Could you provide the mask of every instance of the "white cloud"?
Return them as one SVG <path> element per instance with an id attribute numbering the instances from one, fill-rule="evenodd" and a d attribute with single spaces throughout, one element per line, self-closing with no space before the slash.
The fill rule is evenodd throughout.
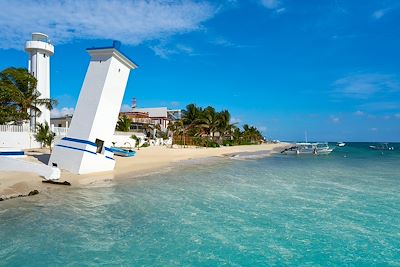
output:
<path id="1" fill-rule="evenodd" d="M 231 117 L 230 122 L 232 124 L 238 124 L 242 122 L 242 120 L 240 118 L 236 117 Z"/>
<path id="2" fill-rule="evenodd" d="M 172 1 L 162 0 L 140 0 L 136 1 L 118 0 L 93 1 L 87 0 L 53 1 L 37 0 L 33 1 L 23 0 L 21 1 L 1 1 L 0 24 L 0 31 L 2 35 L 0 42 L 0 48 L 8 48 L 23 49 L 23 44 L 30 36 L 31 32 L 39 31 L 48 34 L 55 44 L 66 43 L 76 39 L 117 39 L 129 45 L 137 45 L 145 41 L 167 38 L 173 35 L 202 29 L 202 23 L 216 15 L 217 8 L 208 2 L 191 0 Z"/>
<path id="3" fill-rule="evenodd" d="M 378 128 L 374 127 L 370 129 L 370 130 L 374 132 L 378 131 Z"/>
<path id="4" fill-rule="evenodd" d="M 178 101 L 172 101 L 169 103 L 171 107 L 175 108 L 180 106 L 182 104 Z"/>
<path id="5" fill-rule="evenodd" d="M 390 10 L 388 9 L 382 9 L 378 10 L 375 10 L 377 11 L 373 12 L 372 16 L 373 18 L 379 20 L 377 19 L 381 19 L 384 15 L 385 17 L 386 13 Z"/>
<path id="6" fill-rule="evenodd" d="M 279 7 L 280 5 L 280 1 L 278 0 L 261 0 L 261 4 L 265 7 L 269 9 L 275 9 Z"/>
<path id="7" fill-rule="evenodd" d="M 356 116 L 363 116 L 365 113 L 362 111 L 359 110 L 354 113 Z"/>
<path id="8" fill-rule="evenodd" d="M 200 54 L 198 54 L 194 53 L 194 49 L 192 47 L 185 45 L 182 44 L 170 45 L 169 46 L 164 43 L 160 43 L 160 44 L 153 46 L 149 48 L 153 50 L 154 54 L 162 58 L 166 59 L 170 58 L 170 56 L 178 54 L 185 54 L 191 56 L 195 56 Z"/>
<path id="9" fill-rule="evenodd" d="M 216 39 L 210 42 L 211 43 L 217 45 L 223 46 L 226 47 L 233 47 L 238 46 L 225 38 L 221 37 L 216 37 L 218 38 L 214 38 Z"/>
<path id="10" fill-rule="evenodd" d="M 260 131 L 264 133 L 267 132 L 268 128 L 265 126 L 260 126 L 258 127 L 257 127 Z"/>
<path id="11" fill-rule="evenodd" d="M 63 117 L 67 115 L 73 115 L 74 111 L 74 108 L 70 107 L 64 107 L 60 109 L 56 108 L 55 108 L 51 110 L 51 118 L 56 118 Z"/>
<path id="12" fill-rule="evenodd" d="M 330 118 L 331 122 L 336 124 L 339 123 L 340 123 L 340 118 L 336 116 L 331 116 Z"/>
<path id="13" fill-rule="evenodd" d="M 377 94 L 387 93 L 391 93 L 395 92 L 400 91 L 400 84 L 395 76 L 389 75 L 369 73 L 370 74 L 358 74 L 352 75 L 336 80 L 333 85 L 334 89 L 333 92 L 337 95 L 343 96 L 351 98 L 362 99 L 366 99 L 373 96 Z"/>
<path id="14" fill-rule="evenodd" d="M 381 101 L 379 102 L 372 102 L 359 105 L 359 108 L 371 111 L 394 110 L 396 110 L 400 108 L 400 103 L 398 102 L 385 101 Z"/>
<path id="15" fill-rule="evenodd" d="M 286 10 L 286 8 L 278 8 L 277 10 L 276 8 L 276 13 L 279 14 L 284 13 Z"/>

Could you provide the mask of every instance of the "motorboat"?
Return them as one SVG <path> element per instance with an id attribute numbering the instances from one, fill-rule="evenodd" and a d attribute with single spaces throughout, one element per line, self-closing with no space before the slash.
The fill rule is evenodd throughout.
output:
<path id="1" fill-rule="evenodd" d="M 114 154 L 115 155 L 123 157 L 131 157 L 135 156 L 136 152 L 130 149 L 124 149 L 115 147 L 111 147 L 110 149 Z"/>
<path id="2" fill-rule="evenodd" d="M 288 155 L 326 155 L 331 153 L 334 149 L 329 147 L 328 143 L 310 143 L 306 142 L 308 143 L 297 143 L 291 147 L 288 148 L 282 151 L 281 153 Z"/>
<path id="3" fill-rule="evenodd" d="M 394 147 L 393 146 L 389 146 L 389 144 L 387 143 L 381 143 L 383 144 L 373 145 L 369 146 L 370 149 L 377 150 L 394 150 Z"/>
<path id="4" fill-rule="evenodd" d="M 343 147 L 347 144 L 343 142 L 339 142 L 335 145 L 339 147 Z"/>

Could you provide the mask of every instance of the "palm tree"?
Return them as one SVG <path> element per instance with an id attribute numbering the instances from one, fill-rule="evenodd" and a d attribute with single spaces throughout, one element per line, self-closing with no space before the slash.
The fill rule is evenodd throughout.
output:
<path id="1" fill-rule="evenodd" d="M 120 117 L 119 118 L 116 127 L 116 129 L 117 131 L 128 132 L 130 129 L 132 121 L 131 120 L 128 116 L 124 115 Z"/>
<path id="2" fill-rule="evenodd" d="M 210 106 L 203 110 L 201 118 L 199 120 L 198 127 L 203 130 L 204 133 L 212 137 L 212 140 L 214 140 L 214 136 L 216 131 L 217 131 L 219 124 L 220 126 L 220 121 L 218 113 L 217 112 L 216 113 L 214 108 Z"/>
<path id="3" fill-rule="evenodd" d="M 195 104 L 190 104 L 188 105 L 187 105 L 185 110 L 182 111 L 182 119 L 185 126 L 190 125 L 197 122 L 197 121 L 200 117 L 202 112 L 203 112 L 202 108 L 197 107 Z"/>
<path id="4" fill-rule="evenodd" d="M 184 120 L 179 120 L 174 122 L 168 125 L 168 129 L 172 134 L 172 138 L 174 141 L 174 136 L 181 136 L 182 140 L 181 139 L 183 146 L 185 142 L 184 138 L 185 132 L 185 127 L 183 121 Z"/>
<path id="5" fill-rule="evenodd" d="M 36 89 L 37 82 L 36 78 L 31 75 L 26 69 L 22 68 L 7 68 L 0 73 L 1 89 L 6 88 L 7 93 L 9 96 L 9 104 L 13 105 L 17 107 L 17 113 L 21 113 L 16 117 L 16 121 L 21 120 L 26 120 L 30 118 L 35 118 L 35 126 L 36 124 L 36 117 L 41 115 L 41 105 L 50 110 L 57 104 L 56 100 L 44 98 L 40 98 L 40 93 Z M 28 110 L 30 113 L 29 115 Z"/>
<path id="6" fill-rule="evenodd" d="M 51 131 L 49 126 L 47 122 L 43 123 L 45 124 L 39 124 L 37 125 L 35 137 L 36 141 L 40 142 L 42 148 L 48 146 L 50 149 L 50 153 L 52 150 L 52 143 L 54 142 L 54 138 L 55 134 Z"/>
<path id="7" fill-rule="evenodd" d="M 242 144 L 241 143 L 242 136 L 242 132 L 241 132 L 240 128 L 239 128 L 235 126 L 232 127 L 233 131 L 232 135 L 233 139 L 233 142 L 238 145 Z"/>
<path id="8" fill-rule="evenodd" d="M 250 126 L 246 124 L 242 126 L 244 130 L 243 134 L 244 140 L 252 144 L 257 143 L 261 140 L 262 140 L 262 135 L 261 133 L 256 127 L 252 126 L 250 128 Z"/>
<path id="9" fill-rule="evenodd" d="M 227 136 L 230 140 L 234 129 L 234 127 L 236 123 L 231 124 L 231 116 L 228 110 L 224 110 L 220 112 L 219 113 L 219 118 L 220 122 L 218 128 L 218 130 L 220 134 L 220 139 L 225 139 Z"/>

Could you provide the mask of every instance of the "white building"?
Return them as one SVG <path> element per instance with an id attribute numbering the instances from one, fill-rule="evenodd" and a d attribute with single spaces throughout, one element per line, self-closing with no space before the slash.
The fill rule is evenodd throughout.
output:
<path id="1" fill-rule="evenodd" d="M 123 54 L 119 50 L 120 43 L 115 41 L 113 47 L 95 48 L 86 49 L 91 59 L 79 97 L 67 136 L 62 139 L 54 148 L 49 161 L 49 165 L 56 166 L 74 173 L 81 174 L 113 170 L 115 165 L 113 154 L 110 149 L 119 112 L 129 75 L 131 69 L 137 68 L 136 64 Z"/>
<path id="2" fill-rule="evenodd" d="M 132 111 L 134 112 L 147 113 L 150 119 L 152 120 L 153 124 L 157 124 L 161 126 L 162 129 L 167 129 L 168 125 L 170 122 L 181 118 L 181 110 L 170 110 L 166 107 L 157 107 L 155 108 L 133 108 Z"/>
<path id="3" fill-rule="evenodd" d="M 54 53 L 54 47 L 49 41 L 48 36 L 42 33 L 32 33 L 32 40 L 26 42 L 25 51 L 29 53 L 29 57 L 28 70 L 37 80 L 37 85 L 36 89 L 40 94 L 40 98 L 50 98 L 50 58 Z M 34 127 L 38 124 L 47 122 L 50 126 L 50 110 L 43 106 L 38 107 L 41 111 L 41 115 L 37 117 L 37 114 L 31 114 L 31 127 Z"/>

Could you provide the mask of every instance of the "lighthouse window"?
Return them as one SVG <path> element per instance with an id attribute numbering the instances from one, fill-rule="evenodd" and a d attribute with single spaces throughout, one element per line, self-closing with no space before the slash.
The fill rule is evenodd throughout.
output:
<path id="1" fill-rule="evenodd" d="M 43 54 L 43 57 L 46 58 L 46 56 L 47 55 Z"/>
<path id="2" fill-rule="evenodd" d="M 97 139 L 95 141 L 96 147 L 97 145 L 96 153 L 101 153 L 103 152 L 104 142 L 103 140 Z"/>

